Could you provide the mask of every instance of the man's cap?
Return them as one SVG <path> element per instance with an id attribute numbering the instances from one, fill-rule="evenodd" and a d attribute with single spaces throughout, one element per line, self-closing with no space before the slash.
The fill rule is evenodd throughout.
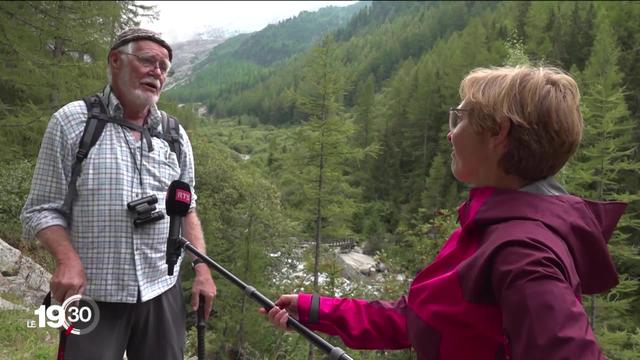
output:
<path id="1" fill-rule="evenodd" d="M 160 45 L 165 48 L 168 52 L 170 62 L 172 59 L 172 50 L 169 44 L 164 40 L 160 36 L 160 34 L 150 30 L 141 28 L 130 28 L 120 33 L 116 38 L 110 50 L 110 52 L 122 46 L 134 41 L 145 40 L 152 41 Z"/>

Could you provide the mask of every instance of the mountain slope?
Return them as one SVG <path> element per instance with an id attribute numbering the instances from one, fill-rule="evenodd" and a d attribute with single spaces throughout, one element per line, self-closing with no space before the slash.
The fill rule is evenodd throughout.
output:
<path id="1" fill-rule="evenodd" d="M 269 65 L 305 51 L 326 33 L 337 29 L 347 24 L 353 16 L 365 6 L 368 2 L 360 2 L 353 5 L 344 7 L 327 7 L 314 12 L 303 11 L 297 16 L 268 26 L 263 30 L 250 35 L 235 52 L 235 57 L 263 65 Z"/>
<path id="2" fill-rule="evenodd" d="M 201 39 L 194 39 L 172 44 L 174 55 L 170 77 L 166 80 L 165 91 L 188 80 L 192 74 L 193 66 L 205 59 L 210 51 L 216 46 L 224 42 L 227 39 L 223 38 Z"/>
<path id="3" fill-rule="evenodd" d="M 168 97 L 181 102 L 207 102 L 211 99 L 229 92 L 235 93 L 255 84 L 270 74 L 270 66 L 290 58 L 309 49 L 315 41 L 327 33 L 335 30 L 348 23 L 352 16 L 369 4 L 367 2 L 359 2 L 353 5 L 342 7 L 327 7 L 314 12 L 303 11 L 297 16 L 268 26 L 264 29 L 255 33 L 239 35 L 229 39 L 212 50 L 205 59 L 194 65 L 190 77 L 173 82 L 180 82 L 167 93 Z"/>
<path id="4" fill-rule="evenodd" d="M 345 69 L 349 74 L 349 83 L 356 84 L 364 82 L 371 74 L 374 78 L 375 87 L 379 88 L 397 69 L 405 61 L 411 58 L 415 59 L 427 52 L 439 42 L 464 29 L 473 18 L 486 11 L 492 11 L 496 2 L 462 2 L 448 3 L 416 2 L 394 2 L 376 1 L 360 10 L 345 27 L 336 30 L 337 53 L 345 64 Z M 174 92 L 175 98 L 184 102 L 195 101 L 208 103 L 211 114 L 220 117 L 248 114 L 259 118 L 262 122 L 274 124 L 294 123 L 300 120 L 292 110 L 290 101 L 285 94 L 289 90 L 295 90 L 300 81 L 300 75 L 304 68 L 304 54 L 275 64 L 267 68 L 263 67 L 244 73 L 239 73 L 223 91 L 201 79 L 197 82 L 191 82 L 189 91 Z M 346 105 L 353 105 L 356 90 L 354 86 L 346 93 Z M 237 68 L 239 59 L 232 65 Z M 215 49 L 221 49 L 226 43 Z"/>

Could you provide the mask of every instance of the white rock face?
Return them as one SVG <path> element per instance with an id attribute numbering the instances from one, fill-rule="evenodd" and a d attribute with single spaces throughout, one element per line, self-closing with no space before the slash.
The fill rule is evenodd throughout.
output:
<path id="1" fill-rule="evenodd" d="M 18 268 L 18 261 L 21 255 L 20 251 L 12 247 L 5 242 L 0 239 L 0 271 L 5 272 L 17 272 Z"/>
<path id="2" fill-rule="evenodd" d="M 342 253 L 337 256 L 339 260 L 344 263 L 345 276 L 349 277 L 353 276 L 357 273 L 368 276 L 376 272 L 376 261 L 373 257 L 360 253 L 354 251 L 347 253 Z"/>
<path id="3" fill-rule="evenodd" d="M 212 39 L 194 39 L 182 42 L 171 44 L 173 49 L 174 57 L 172 63 L 171 75 L 167 79 L 164 88 L 165 91 L 181 83 L 188 82 L 191 75 L 193 66 L 205 59 L 213 48 L 226 40 L 225 36 Z"/>
<path id="4" fill-rule="evenodd" d="M 43 299 L 49 289 L 49 283 L 51 276 L 46 270 L 29 258 L 25 256 L 19 251 L 0 239 L 0 293 L 10 293 L 14 297 L 22 300 L 23 304 L 14 304 L 5 300 L 0 302 L 0 310 L 24 307 L 32 309 L 41 305 Z"/>

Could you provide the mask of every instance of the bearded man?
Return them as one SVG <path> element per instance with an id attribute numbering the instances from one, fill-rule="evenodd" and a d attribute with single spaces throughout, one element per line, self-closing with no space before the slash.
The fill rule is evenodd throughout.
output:
<path id="1" fill-rule="evenodd" d="M 64 347 L 64 359 L 121 359 L 126 350 L 128 359 L 182 359 L 185 341 L 185 308 L 178 272 L 168 276 L 165 252 L 170 220 L 161 214 L 149 221 L 134 223 L 139 215 L 127 205 L 133 202 L 144 203 L 153 197 L 158 212 L 164 212 L 166 191 L 172 181 L 181 180 L 194 187 L 194 163 L 190 141 L 184 129 L 178 126 L 180 152 L 174 152 L 167 140 L 150 134 L 162 134 L 166 116 L 156 105 L 171 66 L 172 48 L 156 32 L 133 27 L 118 35 L 108 54 L 108 72 L 109 83 L 97 97 L 109 120 L 85 159 L 81 163 L 79 174 L 73 175 L 74 164 L 91 110 L 85 101 L 72 101 L 53 114 L 43 138 L 29 195 L 21 216 L 26 238 L 39 240 L 55 259 L 56 267 L 50 283 L 52 297 L 59 302 L 79 294 L 94 299 L 100 311 L 100 318 L 95 328 L 87 334 L 67 336 Z M 195 278 L 192 290 L 191 306 L 198 308 L 200 294 L 205 298 L 205 313 L 207 318 L 217 289 L 207 265 L 194 261 Z M 201 251 L 205 252 L 205 242 L 195 207 L 195 193 L 189 213 L 182 220 L 182 234 Z"/>

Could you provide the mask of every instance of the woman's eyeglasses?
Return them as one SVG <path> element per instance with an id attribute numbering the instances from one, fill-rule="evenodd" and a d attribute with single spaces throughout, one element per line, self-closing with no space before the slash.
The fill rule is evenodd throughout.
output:
<path id="1" fill-rule="evenodd" d="M 166 75 L 170 69 L 171 65 L 170 61 L 164 60 L 157 60 L 154 56 L 148 55 L 139 55 L 122 51 L 120 52 L 127 55 L 134 56 L 139 62 L 142 66 L 149 70 L 153 70 L 157 67 L 163 75 Z"/>
<path id="2" fill-rule="evenodd" d="M 453 131 L 463 119 L 463 114 L 464 112 L 468 112 L 468 109 L 458 108 L 450 108 L 449 111 L 449 127 L 451 131 Z"/>

